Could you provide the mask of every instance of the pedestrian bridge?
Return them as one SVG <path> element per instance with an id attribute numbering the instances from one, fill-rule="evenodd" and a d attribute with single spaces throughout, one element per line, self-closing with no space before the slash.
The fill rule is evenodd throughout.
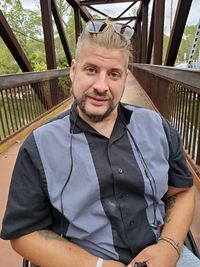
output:
<path id="1" fill-rule="evenodd" d="M 122 101 L 156 110 L 170 122 L 179 132 L 182 138 L 189 166 L 195 176 L 196 198 L 196 208 L 191 230 L 197 245 L 200 251 L 200 232 L 198 224 L 200 217 L 200 102 L 200 75 L 199 70 L 174 68 L 176 59 L 189 12 L 193 1 L 189 0 L 179 0 L 176 9 L 166 54 L 163 54 L 164 18 L 165 0 L 136 0 L 132 1 L 106 0 L 87 0 L 83 1 L 71 0 L 67 2 L 74 11 L 75 36 L 76 40 L 80 34 L 83 24 L 93 17 L 88 10 L 99 13 L 98 5 L 105 4 L 129 3 L 129 7 L 124 9 L 122 13 L 110 19 L 128 23 L 133 27 L 135 32 L 132 42 L 132 61 L 129 66 L 130 71 Z M 10 26 L 2 9 L 0 13 L 0 35 L 23 72 L 19 74 L 0 75 L 0 171 L 1 175 L 0 182 L 0 221 L 1 223 L 6 202 L 10 177 L 18 150 L 26 135 L 36 127 L 67 109 L 73 101 L 70 92 L 69 68 L 59 70 L 57 66 L 53 31 L 52 14 L 60 37 L 68 64 L 70 67 L 72 56 L 62 22 L 61 16 L 58 9 L 56 0 L 41 0 L 40 4 L 44 36 L 47 70 L 36 73 Z M 21 266 L 21 258 L 12 251 L 8 243 L 0 240 L 0 261 L 2 267 Z M 134 15 L 126 16 L 127 11 L 137 5 L 137 11 Z M 100 17 L 106 17 L 104 13 L 100 11 Z M 150 20 L 148 18 L 151 10 Z"/>

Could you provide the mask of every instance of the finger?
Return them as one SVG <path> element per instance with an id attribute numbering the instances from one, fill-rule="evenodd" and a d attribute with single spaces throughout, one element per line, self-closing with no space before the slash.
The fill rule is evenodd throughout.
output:
<path id="1" fill-rule="evenodd" d="M 146 263 L 144 262 L 139 262 L 134 264 L 137 265 L 133 267 L 147 267 Z"/>
<path id="2" fill-rule="evenodd" d="M 147 267 L 146 263 L 144 262 L 137 262 L 135 263 L 131 263 L 127 266 L 130 267 Z"/>

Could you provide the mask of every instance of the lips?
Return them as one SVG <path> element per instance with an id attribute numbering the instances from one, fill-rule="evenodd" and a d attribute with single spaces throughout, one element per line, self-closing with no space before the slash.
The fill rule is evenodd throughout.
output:
<path id="1" fill-rule="evenodd" d="M 91 104 L 95 105 L 96 106 L 101 106 L 105 104 L 109 99 L 108 98 L 104 98 L 96 97 L 88 96 L 89 99 Z"/>

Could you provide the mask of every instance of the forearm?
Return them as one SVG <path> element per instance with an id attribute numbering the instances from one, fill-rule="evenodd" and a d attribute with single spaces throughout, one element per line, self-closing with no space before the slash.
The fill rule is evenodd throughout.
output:
<path id="1" fill-rule="evenodd" d="M 146 262 L 148 266 L 152 266 L 175 267 L 178 259 L 180 251 L 179 249 L 183 244 L 191 223 L 193 215 L 194 207 L 194 189 L 178 189 L 173 187 L 169 187 L 168 194 L 168 199 L 167 203 L 165 221 L 161 235 L 161 239 L 155 244 L 147 247 L 142 250 L 131 262 L 128 267 L 133 267 L 136 262 Z M 179 245 L 177 247 L 177 241 Z"/>
<path id="2" fill-rule="evenodd" d="M 87 266 L 95 267 L 97 262 L 98 257 L 95 256 L 89 253 L 75 244 L 59 236 L 55 233 L 46 229 L 41 231 L 35 232 L 11 241 L 12 248 L 21 255 L 35 264 L 41 267 L 89 267 Z M 105 260 L 102 267 L 120 267 L 124 266 L 123 264 L 115 261 L 109 260 Z"/>
<path id="3" fill-rule="evenodd" d="M 180 245 L 183 245 L 185 239 L 188 231 L 191 224 L 194 210 L 194 188 L 191 188 L 186 190 L 170 196 L 168 199 L 167 203 L 165 221 L 161 236 L 162 235 L 163 236 L 169 237 L 180 243 Z"/>

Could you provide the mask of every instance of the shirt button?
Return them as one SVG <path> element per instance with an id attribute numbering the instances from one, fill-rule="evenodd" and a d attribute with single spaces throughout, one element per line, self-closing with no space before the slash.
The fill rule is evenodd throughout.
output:
<path id="1" fill-rule="evenodd" d="M 119 167 L 118 171 L 121 175 L 123 172 L 124 171 L 120 168 Z"/>

